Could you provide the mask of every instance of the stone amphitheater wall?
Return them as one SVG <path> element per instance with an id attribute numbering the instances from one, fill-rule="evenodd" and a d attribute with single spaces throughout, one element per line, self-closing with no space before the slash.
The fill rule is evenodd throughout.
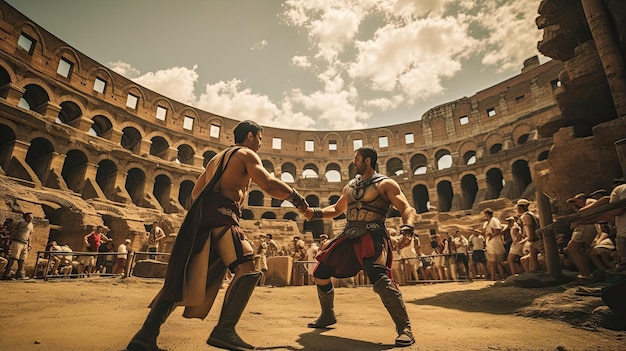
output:
<path id="1" fill-rule="evenodd" d="M 0 2 L 0 160 L 3 198 L 7 199 L 16 187 L 32 194 L 25 202 L 39 207 L 37 223 L 43 233 L 35 248 L 43 249 L 49 237 L 59 238 L 70 245 L 80 246 L 87 226 L 102 224 L 110 229 L 116 240 L 133 239 L 133 248 L 138 250 L 145 246 L 146 224 L 158 218 L 172 234 L 176 232 L 189 205 L 190 189 L 210 158 L 226 146 L 233 144 L 232 130 L 239 121 L 231 117 L 221 116 L 172 100 L 125 78 L 87 56 L 39 26 L 4 2 Z M 481 201 L 503 198 L 513 201 L 531 190 L 533 164 L 546 158 L 552 144 L 552 138 L 540 138 L 536 127 L 560 114 L 554 93 L 562 66 L 558 60 L 540 64 L 531 60 L 522 73 L 470 96 L 434 107 L 411 122 L 377 128 L 334 131 L 290 130 L 264 126 L 264 140 L 268 141 L 259 154 L 270 173 L 289 181 L 312 202 L 325 206 L 338 197 L 344 184 L 354 175 L 351 165 L 356 144 L 375 146 L 379 152 L 378 171 L 396 179 L 412 204 L 422 212 L 450 212 L 477 213 Z M 284 207 L 253 185 L 251 194 L 259 203 L 245 206 L 245 219 L 258 222 L 262 218 L 295 219 L 299 231 L 318 235 L 322 232 L 332 233 L 336 227 L 332 221 L 321 223 L 306 222 L 293 208 Z M 17 218 L 25 205 L 0 206 L 0 220 L 9 217 Z M 67 77 L 57 72 L 60 62 L 69 65 Z M 76 211 L 90 214 L 87 219 L 75 220 Z M 17 43 L 24 39 L 32 44 L 28 49 Z M 93 89 L 96 83 L 105 83 L 102 92 Z M 274 140 L 280 140 L 280 149 L 271 148 Z M 129 98 L 136 98 L 136 106 L 128 106 Z M 185 120 L 194 122 L 191 128 L 184 128 Z M 165 112 L 164 118 L 157 118 L 157 111 Z M 78 210 L 66 204 L 77 204 Z"/>

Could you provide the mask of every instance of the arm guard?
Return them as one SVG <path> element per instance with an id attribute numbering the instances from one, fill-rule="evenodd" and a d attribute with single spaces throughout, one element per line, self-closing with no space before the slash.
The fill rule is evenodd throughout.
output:
<path id="1" fill-rule="evenodd" d="M 304 210 L 304 209 L 308 208 L 308 204 L 304 198 L 294 189 L 292 187 L 292 191 L 291 194 L 284 200 L 288 201 L 293 204 L 296 208 Z"/>
<path id="2" fill-rule="evenodd" d="M 323 211 L 321 208 L 317 207 L 313 207 L 310 209 L 314 212 L 313 213 L 312 219 L 319 219 L 323 218 Z"/>

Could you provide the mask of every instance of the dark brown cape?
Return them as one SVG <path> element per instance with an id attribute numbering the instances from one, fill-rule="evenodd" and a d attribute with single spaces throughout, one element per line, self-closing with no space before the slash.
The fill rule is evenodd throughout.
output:
<path id="1" fill-rule="evenodd" d="M 204 252 L 206 256 L 206 290 L 214 290 L 215 295 L 222 282 L 226 269 L 221 260 L 208 260 L 208 254 L 210 247 L 209 236 L 212 228 L 210 221 L 211 214 L 204 213 L 204 209 L 210 208 L 211 197 L 209 193 L 214 192 L 215 185 L 220 181 L 223 171 L 227 165 L 230 158 L 240 147 L 230 147 L 212 158 L 206 168 L 207 172 L 214 171 L 212 178 L 192 204 L 182 224 L 175 241 L 170 258 L 163 287 L 155 299 L 178 302 L 182 305 L 194 307 L 194 305 L 185 303 L 186 287 L 195 283 L 187 280 L 194 256 Z M 214 301 L 202 301 L 202 306 L 207 308 L 205 313 L 192 313 L 188 317 L 204 318 Z"/>

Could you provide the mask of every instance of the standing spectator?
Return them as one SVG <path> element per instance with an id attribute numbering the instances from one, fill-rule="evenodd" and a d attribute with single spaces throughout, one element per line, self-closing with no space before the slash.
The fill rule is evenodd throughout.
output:
<path id="1" fill-rule="evenodd" d="M 293 285 L 300 286 L 305 284 L 304 278 L 308 275 L 304 262 L 306 261 L 307 257 L 305 242 L 298 236 L 293 237 L 293 251 L 291 255 L 293 258 L 294 263 L 293 268 Z"/>
<path id="2" fill-rule="evenodd" d="M 472 257 L 470 266 L 473 274 L 476 278 L 480 276 L 485 279 L 486 269 L 485 265 L 486 259 L 484 250 L 485 246 L 485 240 L 483 236 L 479 233 L 472 233 L 468 239 L 469 244 L 468 249 L 472 252 L 471 259 Z"/>
<path id="3" fill-rule="evenodd" d="M 87 251 L 92 252 L 98 252 L 102 242 L 108 241 L 108 237 L 103 233 L 104 228 L 100 225 L 96 227 L 91 227 L 92 231 L 88 234 L 84 236 L 84 242 L 86 246 Z M 93 256 L 89 256 L 87 264 L 85 268 L 87 273 L 91 273 L 95 272 L 97 260 L 97 255 Z"/>
<path id="4" fill-rule="evenodd" d="M 267 260 L 267 251 L 268 245 L 266 241 L 262 241 L 258 247 L 257 252 L 258 260 L 256 264 L 256 270 L 262 273 L 261 277 L 258 284 L 260 286 L 264 286 L 268 269 Z"/>
<path id="5" fill-rule="evenodd" d="M 430 233 L 431 245 L 432 250 L 431 255 L 433 255 L 432 263 L 432 267 L 433 271 L 437 278 L 436 279 L 442 280 L 446 280 L 445 265 L 445 258 L 443 255 L 444 245 L 443 241 L 440 236 L 435 230 L 431 229 Z"/>
<path id="6" fill-rule="evenodd" d="M 30 238 L 33 231 L 33 216 L 31 212 L 27 212 L 23 214 L 23 220 L 16 224 L 12 230 L 10 237 L 11 241 L 10 256 L 6 267 L 2 279 L 10 279 L 10 272 L 13 264 L 17 259 L 18 265 L 14 280 L 15 279 L 25 279 L 26 277 L 23 266 L 25 260 L 28 252 L 31 248 Z"/>
<path id="7" fill-rule="evenodd" d="M 591 279 L 591 271 L 588 257 L 586 251 L 590 249 L 591 245 L 599 230 L 599 226 L 594 223 L 585 224 L 575 221 L 571 223 L 570 229 L 573 229 L 572 235 L 567 247 L 568 255 L 576 267 L 579 273 L 577 278 L 582 279 Z M 578 211 L 584 207 L 597 201 L 587 197 L 584 193 L 580 193 L 569 199 L 566 201 L 569 203 Z"/>
<path id="8" fill-rule="evenodd" d="M 269 233 L 267 234 L 266 235 L 266 241 L 268 245 L 267 248 L 267 252 L 266 254 L 267 258 L 278 256 L 278 250 L 279 252 L 278 246 L 274 240 L 273 239 L 273 235 Z"/>
<path id="9" fill-rule="evenodd" d="M 540 252 L 545 259 L 545 250 L 542 236 L 536 232 L 540 225 L 539 218 L 533 212 L 529 211 L 530 202 L 528 200 L 521 198 L 516 203 L 516 210 L 519 216 L 520 223 L 520 227 L 525 238 L 530 244 L 528 260 L 528 270 L 531 271 L 540 269 L 540 265 L 538 257 Z"/>
<path id="10" fill-rule="evenodd" d="M 158 221 L 154 221 L 151 229 L 148 235 L 148 252 L 154 252 L 154 253 L 158 252 L 159 242 L 161 240 L 166 236 L 162 228 L 158 225 Z M 152 260 L 156 260 L 157 255 L 151 255 L 148 257 Z"/>
<path id="11" fill-rule="evenodd" d="M 457 265 L 460 263 L 463 265 L 468 282 L 472 280 L 471 273 L 469 265 L 468 252 L 468 247 L 469 243 L 467 239 L 457 230 L 453 239 L 454 240 L 454 244 L 456 248 L 456 258 L 455 258 Z"/>
<path id="12" fill-rule="evenodd" d="M 118 251 L 116 262 L 116 267 L 115 274 L 120 274 L 125 272 L 125 269 L 128 257 L 128 247 L 131 243 L 131 239 L 126 239 L 123 243 L 118 246 L 117 253 Z"/>
<path id="13" fill-rule="evenodd" d="M 458 274 L 456 260 L 456 253 L 457 251 L 452 236 L 446 231 L 444 241 L 443 239 L 444 248 L 442 253 L 445 255 L 445 264 L 448 269 L 447 274 L 447 279 L 452 280 L 458 280 Z"/>
<path id="14" fill-rule="evenodd" d="M 520 270 L 523 272 L 525 270 L 521 264 L 521 257 L 524 256 L 523 251 L 525 241 L 522 235 L 521 229 L 517 223 L 515 217 L 510 216 L 505 219 L 507 223 L 507 227 L 511 237 L 512 242 L 507 256 L 507 260 L 510 271 L 512 275 L 517 275 Z M 520 269 L 517 268 L 519 263 Z"/>
<path id="15" fill-rule="evenodd" d="M 502 237 L 501 223 L 497 218 L 493 217 L 493 211 L 488 208 L 483 211 L 485 222 L 483 226 L 486 238 L 487 263 L 489 267 L 489 271 L 491 276 L 491 280 L 498 281 L 496 273 L 499 273 L 501 281 L 506 278 L 506 276 L 502 262 L 504 257 L 505 250 Z"/>
<path id="16" fill-rule="evenodd" d="M 98 255 L 97 264 L 97 270 L 101 273 L 112 273 L 112 270 L 114 262 L 114 257 L 111 253 L 114 251 L 113 240 L 112 238 L 107 238 L 102 244 L 99 248 L 98 253 L 106 253 L 103 255 Z"/>

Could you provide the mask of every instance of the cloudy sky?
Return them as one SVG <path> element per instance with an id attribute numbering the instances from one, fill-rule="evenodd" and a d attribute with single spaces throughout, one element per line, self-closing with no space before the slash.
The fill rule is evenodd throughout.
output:
<path id="1" fill-rule="evenodd" d="M 377 127 L 419 120 L 428 109 L 475 93 L 520 73 L 524 60 L 537 54 L 543 64 L 548 60 L 537 52 L 536 46 L 542 35 L 535 25 L 539 0 L 237 0 L 54 0 L 5 0 L 50 32 L 86 55 L 137 83 L 178 101 L 236 120 L 253 119 L 266 126 L 294 129 L 339 130 Z"/>

